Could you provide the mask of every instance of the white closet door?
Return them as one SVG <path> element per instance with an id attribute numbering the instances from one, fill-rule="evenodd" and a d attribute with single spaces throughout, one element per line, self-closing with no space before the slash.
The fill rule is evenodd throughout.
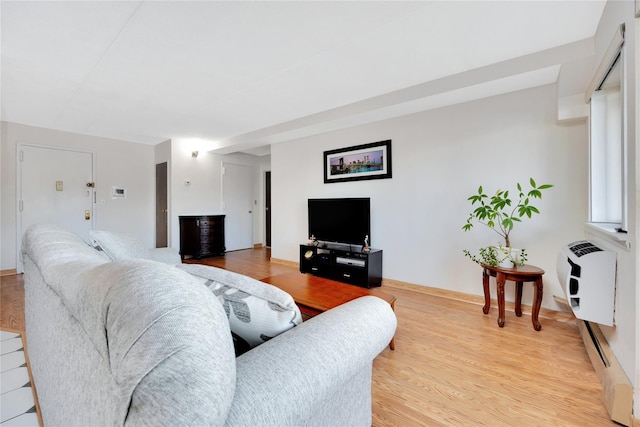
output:
<path id="1" fill-rule="evenodd" d="M 225 214 L 225 242 L 226 250 L 228 251 L 252 248 L 253 203 L 252 188 L 252 167 L 229 163 L 223 163 L 223 210 Z"/>

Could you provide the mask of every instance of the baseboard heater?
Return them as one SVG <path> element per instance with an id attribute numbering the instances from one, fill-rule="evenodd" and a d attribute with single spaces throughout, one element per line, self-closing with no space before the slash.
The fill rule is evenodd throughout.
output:
<path id="1" fill-rule="evenodd" d="M 589 357 L 602 386 L 602 394 L 605 406 L 612 420 L 626 426 L 632 425 L 633 419 L 632 411 L 633 401 L 633 387 L 609 346 L 598 325 L 589 321 L 577 320 L 583 341 Z"/>

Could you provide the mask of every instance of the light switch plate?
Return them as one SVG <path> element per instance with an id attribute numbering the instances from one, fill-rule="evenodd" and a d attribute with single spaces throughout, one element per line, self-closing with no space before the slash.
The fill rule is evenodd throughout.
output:
<path id="1" fill-rule="evenodd" d="M 56 191 L 63 191 L 63 181 L 56 181 Z"/>

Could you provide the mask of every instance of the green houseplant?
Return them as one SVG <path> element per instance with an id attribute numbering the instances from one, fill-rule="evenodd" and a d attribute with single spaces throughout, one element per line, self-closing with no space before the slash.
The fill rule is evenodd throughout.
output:
<path id="1" fill-rule="evenodd" d="M 501 237 L 502 241 L 499 245 L 486 247 L 479 250 L 479 255 L 475 255 L 464 249 L 464 254 L 478 264 L 496 266 L 503 261 L 510 262 L 514 265 L 523 265 L 527 258 L 527 252 L 523 249 L 515 253 L 511 249 L 510 234 L 516 222 L 522 222 L 523 217 L 530 218 L 535 214 L 539 214 L 540 210 L 530 203 L 535 199 L 542 199 L 542 191 L 554 186 L 550 184 L 537 185 L 532 177 L 529 181 L 530 188 L 526 192 L 521 184 L 517 182 L 517 198 L 512 198 L 509 191 L 499 189 L 491 196 L 487 195 L 481 185 L 478 189 L 478 193 L 467 198 L 475 208 L 470 214 L 462 229 L 467 232 L 472 229 L 475 223 L 479 223 L 491 229 Z"/>

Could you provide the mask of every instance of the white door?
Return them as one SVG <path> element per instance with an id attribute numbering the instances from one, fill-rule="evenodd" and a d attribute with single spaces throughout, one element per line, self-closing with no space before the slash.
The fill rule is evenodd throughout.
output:
<path id="1" fill-rule="evenodd" d="M 21 248 L 22 234 L 32 225 L 38 223 L 51 223 L 63 226 L 88 242 L 88 231 L 93 228 L 94 220 L 93 153 L 18 144 L 18 195 L 17 211 L 18 273 L 23 271 Z"/>
<path id="2" fill-rule="evenodd" d="M 252 226 L 253 222 L 252 215 L 252 205 L 253 201 L 252 192 L 252 171 L 251 167 L 229 163 L 223 163 L 222 189 L 223 203 L 223 210 L 225 214 L 225 244 L 227 251 L 252 248 Z"/>

